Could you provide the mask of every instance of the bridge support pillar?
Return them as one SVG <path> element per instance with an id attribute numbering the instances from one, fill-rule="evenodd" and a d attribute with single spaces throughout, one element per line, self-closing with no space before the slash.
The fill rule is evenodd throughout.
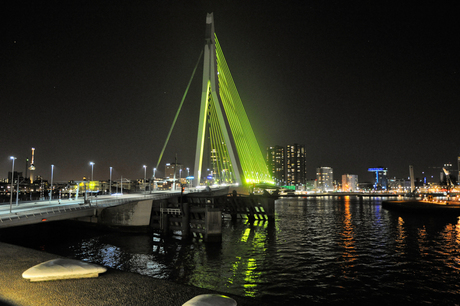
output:
<path id="1" fill-rule="evenodd" d="M 204 238 L 206 242 L 222 242 L 222 213 L 220 208 L 214 208 L 210 206 L 206 206 L 205 219 L 205 224 L 206 232 Z"/>
<path id="2" fill-rule="evenodd" d="M 168 235 L 169 233 L 169 217 L 167 211 L 167 203 L 161 203 L 160 206 L 160 227 L 164 235 Z"/>
<path id="3" fill-rule="evenodd" d="M 259 199 L 259 203 L 263 208 L 268 219 L 268 221 L 273 221 L 275 218 L 275 202 L 276 198 L 270 197 L 260 197 Z"/>
<path id="4" fill-rule="evenodd" d="M 184 237 L 188 237 L 190 234 L 190 214 L 189 203 L 183 203 L 182 206 L 182 236 Z"/>

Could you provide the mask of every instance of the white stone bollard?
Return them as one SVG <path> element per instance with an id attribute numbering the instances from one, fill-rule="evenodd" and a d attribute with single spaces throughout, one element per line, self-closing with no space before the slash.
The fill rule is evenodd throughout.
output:
<path id="1" fill-rule="evenodd" d="M 203 294 L 195 297 L 191 299 L 182 305 L 183 306 L 233 306 L 237 305 L 237 302 L 233 299 L 229 297 L 223 295 L 213 294 Z"/>
<path id="2" fill-rule="evenodd" d="M 88 278 L 98 277 L 99 274 L 107 271 L 107 268 L 94 264 L 71 259 L 59 258 L 39 264 L 25 271 L 22 275 L 23 278 L 28 279 L 32 282 L 39 281 L 45 281 L 65 279 Z"/>

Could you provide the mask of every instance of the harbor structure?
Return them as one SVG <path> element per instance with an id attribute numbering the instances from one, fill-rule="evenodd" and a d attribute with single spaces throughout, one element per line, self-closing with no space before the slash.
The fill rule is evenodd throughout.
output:
<path id="1" fill-rule="evenodd" d="M 373 183 L 374 190 L 388 190 L 388 181 L 387 177 L 388 169 L 383 167 L 377 167 L 375 168 L 368 168 L 369 173 L 370 172 L 374 172 L 375 173 L 375 177 L 374 184 Z"/>

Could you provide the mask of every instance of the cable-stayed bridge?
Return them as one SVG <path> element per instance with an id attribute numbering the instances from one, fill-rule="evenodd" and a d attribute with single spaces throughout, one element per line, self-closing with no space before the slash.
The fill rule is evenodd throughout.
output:
<path id="1" fill-rule="evenodd" d="M 207 150 L 209 167 L 206 169 L 212 169 L 214 179 L 221 183 L 236 183 L 240 184 L 257 183 L 272 183 L 266 163 L 255 136 L 234 82 L 220 45 L 214 30 L 213 14 L 209 13 L 206 19 L 206 32 L 204 52 L 202 92 L 195 161 L 195 174 L 196 184 L 199 185 L 203 172 L 203 159 Z"/>
<path id="2" fill-rule="evenodd" d="M 210 169 L 213 180 L 219 184 L 229 185 L 234 184 L 242 185 L 260 183 L 274 184 L 270 176 L 268 168 L 255 136 L 234 82 L 220 45 L 214 30 L 213 13 L 207 15 L 203 67 L 202 92 L 197 138 L 195 162 L 195 186 L 199 185 L 204 173 L 209 174 L 203 169 Z M 149 216 L 146 220 L 142 220 L 142 224 L 151 226 L 154 202 L 162 197 L 170 199 L 175 197 L 182 201 L 182 194 L 153 194 L 139 198 L 127 198 L 123 200 L 109 197 L 105 198 L 99 198 L 98 206 L 92 206 L 91 202 L 73 203 L 32 203 L 28 205 L 15 208 L 13 213 L 10 203 L 9 212 L 6 206 L 0 207 L 0 228 L 45 222 L 79 218 L 91 218 L 104 219 L 104 213 L 111 225 L 120 223 L 119 216 L 131 220 L 129 225 L 137 225 L 145 216 Z M 247 212 L 251 215 L 259 214 L 258 203 L 242 204 L 235 197 L 222 208 L 231 211 L 235 215 L 242 211 Z M 186 215 L 183 208 L 179 209 L 174 201 L 170 201 L 173 207 L 162 207 L 161 216 L 168 213 L 168 209 L 175 209 Z M 214 212 L 210 211 L 206 213 L 220 216 L 220 211 Z M 262 213 L 271 212 L 272 208 L 265 208 Z M 205 198 L 206 194 L 200 194 L 195 198 Z M 216 199 L 215 195 L 209 195 L 210 199 Z M 249 207 L 253 207 L 255 213 L 250 211 Z M 188 199 L 193 202 L 193 195 Z M 111 210 L 117 213 L 110 215 Z M 137 215 L 133 215 L 132 211 L 136 211 Z M 160 157 L 159 162 L 164 151 L 164 147 Z M 166 140 L 167 144 L 171 131 Z M 179 110 L 184 100 L 185 94 Z M 177 118 L 177 113 L 173 125 Z"/>
<path id="3" fill-rule="evenodd" d="M 204 49 L 194 70 L 173 122 L 157 164 L 158 167 L 175 123 L 202 55 L 204 54 L 201 102 L 197 138 L 194 173 L 194 185 L 199 186 L 202 179 L 211 175 L 213 181 L 219 184 L 234 184 L 243 185 L 257 183 L 266 183 L 274 185 L 265 160 L 254 133 L 239 95 L 215 32 L 213 14 L 209 13 L 206 19 L 206 32 Z"/>

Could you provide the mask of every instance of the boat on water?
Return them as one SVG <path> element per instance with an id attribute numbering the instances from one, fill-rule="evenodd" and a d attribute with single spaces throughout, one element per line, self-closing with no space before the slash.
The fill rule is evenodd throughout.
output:
<path id="1" fill-rule="evenodd" d="M 382 201 L 382 206 L 384 209 L 407 212 L 422 213 L 436 214 L 453 215 L 460 215 L 460 201 L 459 197 L 451 199 L 450 198 L 441 200 L 433 199 L 432 197 L 428 197 L 421 200 L 417 200 L 415 199 L 411 200 L 389 201 Z"/>

